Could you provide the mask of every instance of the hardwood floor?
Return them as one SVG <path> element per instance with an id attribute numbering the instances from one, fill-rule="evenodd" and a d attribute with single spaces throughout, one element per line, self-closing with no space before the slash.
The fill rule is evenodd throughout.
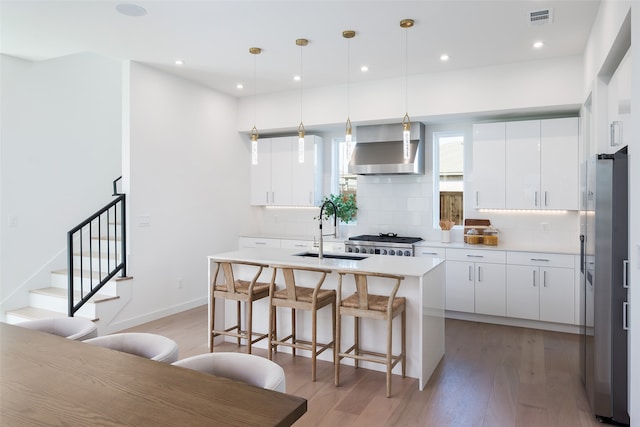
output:
<path id="1" fill-rule="evenodd" d="M 317 383 L 310 382 L 310 359 L 277 352 L 273 359 L 285 369 L 287 380 L 287 392 L 308 399 L 308 412 L 294 425 L 299 426 L 484 426 L 554 426 L 571 427 L 600 425 L 591 414 L 579 373 L 579 343 L 577 335 L 446 319 L 446 353 L 423 392 L 418 391 L 417 380 L 393 376 L 392 398 L 385 397 L 385 373 L 345 366 L 341 371 L 341 387 L 333 386 L 333 363 L 317 361 Z M 203 306 L 130 329 L 129 331 L 157 333 L 174 339 L 180 345 L 180 358 L 207 352 L 207 307 Z M 221 351 L 238 351 L 238 347 L 229 342 L 215 348 Z M 266 357 L 266 350 L 254 349 L 254 353 Z"/>

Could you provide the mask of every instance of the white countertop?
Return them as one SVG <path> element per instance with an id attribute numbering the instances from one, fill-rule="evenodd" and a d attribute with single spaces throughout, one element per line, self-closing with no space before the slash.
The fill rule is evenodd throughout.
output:
<path id="1" fill-rule="evenodd" d="M 491 250 L 525 252 L 548 253 L 579 255 L 579 246 L 574 248 L 551 246 L 542 248 L 523 243 L 515 244 L 506 244 L 502 243 L 497 246 L 489 246 L 481 244 L 477 244 L 473 245 L 460 242 L 443 243 L 439 241 L 426 241 L 424 240 L 414 244 L 418 247 L 433 247 L 455 249 L 468 249 Z M 287 240 L 295 240 L 314 241 L 314 236 L 308 235 L 277 235 L 271 234 L 258 233 L 254 234 L 244 234 L 239 237 L 265 238 Z M 335 238 L 331 236 L 327 236 L 322 239 L 327 242 L 345 242 L 349 238 Z"/>
<path id="2" fill-rule="evenodd" d="M 533 248 L 524 244 L 500 244 L 497 246 L 489 246 L 481 244 L 469 244 L 461 242 L 444 243 L 437 241 L 421 241 L 415 244 L 416 247 L 434 247 L 450 249 L 467 249 L 490 250 L 525 252 L 545 253 L 564 254 L 579 255 L 579 249 L 555 247 L 543 248 Z"/>
<path id="3" fill-rule="evenodd" d="M 434 257 L 397 257 L 378 255 L 366 255 L 365 259 L 356 261 L 350 260 L 325 258 L 321 259 L 310 257 L 297 256 L 294 254 L 303 253 L 299 250 L 268 248 L 243 248 L 239 250 L 208 256 L 213 260 L 240 260 L 268 264 L 280 264 L 296 266 L 327 268 L 333 270 L 346 270 L 361 271 L 409 276 L 421 277 L 444 261 Z M 342 252 L 337 255 L 347 255 Z"/>

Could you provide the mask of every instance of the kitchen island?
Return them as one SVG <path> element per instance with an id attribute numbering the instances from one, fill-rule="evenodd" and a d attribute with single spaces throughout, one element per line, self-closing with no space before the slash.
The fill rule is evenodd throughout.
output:
<path id="1" fill-rule="evenodd" d="M 239 250 L 209 256 L 209 286 L 214 277 L 217 261 L 245 261 L 271 265 L 288 265 L 294 267 L 318 267 L 332 270 L 324 282 L 323 289 L 336 289 L 338 281 L 337 270 L 358 271 L 403 275 L 405 278 L 397 295 L 406 297 L 407 311 L 406 342 L 407 360 L 407 376 L 418 379 L 421 391 L 444 354 L 445 266 L 443 260 L 435 257 L 398 257 L 378 255 L 361 256 L 361 260 L 329 258 L 333 255 L 348 255 L 327 253 L 323 259 L 311 256 L 300 256 L 300 250 L 265 248 L 244 248 Z M 384 351 L 385 323 L 362 319 L 361 344 L 364 349 Z M 269 312 L 268 297 L 253 303 L 253 332 L 268 333 Z M 328 308 L 318 312 L 318 342 L 331 342 L 331 314 Z M 226 301 L 230 310 L 224 310 L 225 302 L 218 299 L 216 309 L 216 324 L 235 325 L 235 310 L 230 308 L 234 302 Z M 310 314 L 300 311 L 296 320 L 299 338 L 310 339 Z M 342 347 L 351 345 L 353 338 L 353 319 L 345 318 L 342 327 Z M 290 315 L 278 312 L 278 331 L 290 332 Z M 400 322 L 394 322 L 394 350 L 400 348 Z M 239 266 L 236 273 L 239 279 L 251 279 L 254 273 Z M 270 282 L 273 271 L 269 268 L 264 270 L 258 281 Z M 381 371 L 386 369 L 381 365 L 362 362 L 360 366 Z M 343 286 L 343 292 L 348 295 L 354 291 L 353 284 L 349 279 Z M 381 285 L 373 277 L 370 281 L 370 289 L 373 294 Z M 302 286 L 313 286 L 305 282 L 305 274 L 299 274 L 298 284 Z M 325 352 L 318 358 L 332 361 L 332 353 Z M 284 283 L 279 271 L 275 284 L 281 288 Z M 267 348 L 266 340 L 258 341 L 254 346 Z M 308 352 L 298 350 L 297 355 L 309 356 Z M 399 364 L 393 369 L 395 374 L 401 373 Z M 344 364 L 352 364 L 352 360 L 344 360 Z"/>

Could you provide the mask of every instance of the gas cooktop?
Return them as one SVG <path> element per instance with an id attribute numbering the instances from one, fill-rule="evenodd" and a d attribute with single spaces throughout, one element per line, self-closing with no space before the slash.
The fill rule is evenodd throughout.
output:
<path id="1" fill-rule="evenodd" d="M 348 240 L 355 241 L 377 242 L 382 243 L 389 243 L 412 244 L 424 239 L 417 237 L 407 237 L 399 236 L 394 233 L 381 233 L 377 235 L 366 235 L 352 236 Z"/>

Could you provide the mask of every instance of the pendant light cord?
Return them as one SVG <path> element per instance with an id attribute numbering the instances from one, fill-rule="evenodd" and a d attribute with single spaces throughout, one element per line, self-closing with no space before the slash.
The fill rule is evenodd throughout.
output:
<path id="1" fill-rule="evenodd" d="M 303 113 L 303 47 L 301 44 L 300 49 L 300 122 L 302 125 L 303 119 L 302 121 Z"/>
<path id="2" fill-rule="evenodd" d="M 256 124 L 256 88 L 257 82 L 256 84 L 257 78 L 257 71 L 256 73 L 257 67 L 257 59 L 255 53 L 254 56 L 254 75 L 253 96 L 253 116 L 254 128 Z"/>
<path id="3" fill-rule="evenodd" d="M 408 29 L 409 28 L 405 29 L 405 112 L 408 112 Z"/>
<path id="4" fill-rule="evenodd" d="M 347 38 L 347 114 L 349 120 L 350 118 L 350 38 Z"/>

